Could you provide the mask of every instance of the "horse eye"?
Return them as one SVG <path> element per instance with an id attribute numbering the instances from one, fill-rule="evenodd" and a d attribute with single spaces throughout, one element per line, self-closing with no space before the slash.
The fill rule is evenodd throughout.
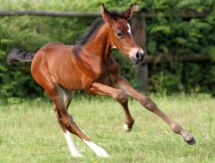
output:
<path id="1" fill-rule="evenodd" d="M 116 34 L 118 38 L 122 38 L 123 36 L 123 32 L 119 32 L 121 31 L 117 32 Z"/>

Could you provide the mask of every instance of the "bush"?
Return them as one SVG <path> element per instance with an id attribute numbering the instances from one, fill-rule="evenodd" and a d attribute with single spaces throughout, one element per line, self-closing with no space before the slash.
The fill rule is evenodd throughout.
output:
<path id="1" fill-rule="evenodd" d="M 184 0 L 180 1 L 174 0 L 147 0 L 143 2 L 140 0 L 124 1 L 103 1 L 108 8 L 120 10 L 127 8 L 129 3 L 133 3 L 137 4 L 145 11 L 155 12 L 157 16 L 151 19 L 146 19 L 147 27 L 147 50 L 149 55 L 156 55 L 160 53 L 168 53 L 176 57 L 185 54 L 197 54 L 210 55 L 215 59 L 215 10 L 214 12 L 215 5 L 214 0 L 206 0 L 190 1 Z M 41 17 L 26 16 L 18 17 L 0 17 L 0 91 L 1 97 L 33 97 L 43 95 L 43 91 L 32 79 L 30 73 L 29 64 L 20 64 L 13 66 L 7 66 L 6 61 L 6 56 L 10 49 L 17 48 L 28 51 L 36 51 L 48 42 L 63 42 L 66 44 L 74 44 L 89 25 L 93 22 L 94 18 L 63 18 Z M 156 65 L 156 69 L 150 69 L 149 90 L 156 92 L 166 92 L 170 93 L 175 92 L 205 92 L 215 94 L 214 90 L 215 74 L 215 66 L 213 62 L 209 63 L 179 63 L 174 61 L 173 63 L 163 63 Z M 13 10 L 49 10 L 72 11 L 99 11 L 100 5 L 100 1 L 95 0 L 91 1 L 72 1 L 68 0 L 60 1 L 51 0 L 49 1 L 29 1 L 19 0 L 6 1 L 0 0 L 1 5 L 0 10 L 6 9 Z M 121 73 L 137 88 L 139 88 L 139 80 L 137 71 L 137 67 L 134 66 L 118 52 L 113 51 L 114 55 L 121 65 Z M 207 11 L 207 16 L 198 18 L 181 18 L 179 13 L 186 10 Z"/>

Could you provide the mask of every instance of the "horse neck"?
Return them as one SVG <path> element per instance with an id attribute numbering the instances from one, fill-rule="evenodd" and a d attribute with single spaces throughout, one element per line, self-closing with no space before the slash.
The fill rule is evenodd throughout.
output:
<path id="1" fill-rule="evenodd" d="M 89 55 L 93 55 L 94 58 L 95 56 L 99 57 L 106 63 L 107 63 L 110 57 L 111 47 L 111 41 L 109 37 L 110 29 L 109 25 L 106 23 L 104 23 L 97 31 L 89 40 L 83 47 L 88 54 Z"/>

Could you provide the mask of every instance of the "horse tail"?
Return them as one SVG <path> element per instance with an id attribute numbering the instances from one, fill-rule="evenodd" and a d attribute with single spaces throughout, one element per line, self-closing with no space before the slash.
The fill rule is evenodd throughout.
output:
<path id="1" fill-rule="evenodd" d="M 22 51 L 18 49 L 12 49 L 9 53 L 7 57 L 7 63 L 10 65 L 17 62 L 21 62 L 23 63 L 27 62 L 31 62 L 36 53 L 32 52 L 28 52 Z"/>

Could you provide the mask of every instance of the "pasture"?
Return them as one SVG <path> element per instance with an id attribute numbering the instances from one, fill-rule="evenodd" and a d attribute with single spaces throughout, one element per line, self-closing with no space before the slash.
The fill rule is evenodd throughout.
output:
<path id="1" fill-rule="evenodd" d="M 110 158 L 100 158 L 78 138 L 74 137 L 77 145 L 85 157 L 81 158 L 71 158 L 69 150 L 66 141 L 56 119 L 52 104 L 47 100 L 38 99 L 32 100 L 27 100 L 20 103 L 10 104 L 5 104 L 2 100 L 0 106 L 0 163 L 19 162 L 42 162 L 46 163 L 53 162 L 75 162 L 98 163 L 102 162 L 113 163 L 141 163 L 145 162 L 150 163 L 171 163 L 173 162 L 198 163 L 215 162 L 215 100 L 209 96 L 205 95 L 190 96 L 178 95 L 173 97 L 161 96 L 153 96 L 151 97 L 165 113 L 169 115 L 183 126 L 194 135 L 197 141 L 196 145 L 190 146 L 179 136 L 173 133 L 168 126 L 157 117 L 143 108 L 140 104 L 133 100 L 129 100 L 130 111 L 135 119 L 135 123 L 132 131 L 128 133 L 124 132 L 123 127 L 123 113 L 120 105 L 110 98 L 100 97 L 75 98 L 71 104 L 69 111 L 78 125 L 86 135 L 90 137 L 93 141 L 105 149 L 111 156 Z"/>

